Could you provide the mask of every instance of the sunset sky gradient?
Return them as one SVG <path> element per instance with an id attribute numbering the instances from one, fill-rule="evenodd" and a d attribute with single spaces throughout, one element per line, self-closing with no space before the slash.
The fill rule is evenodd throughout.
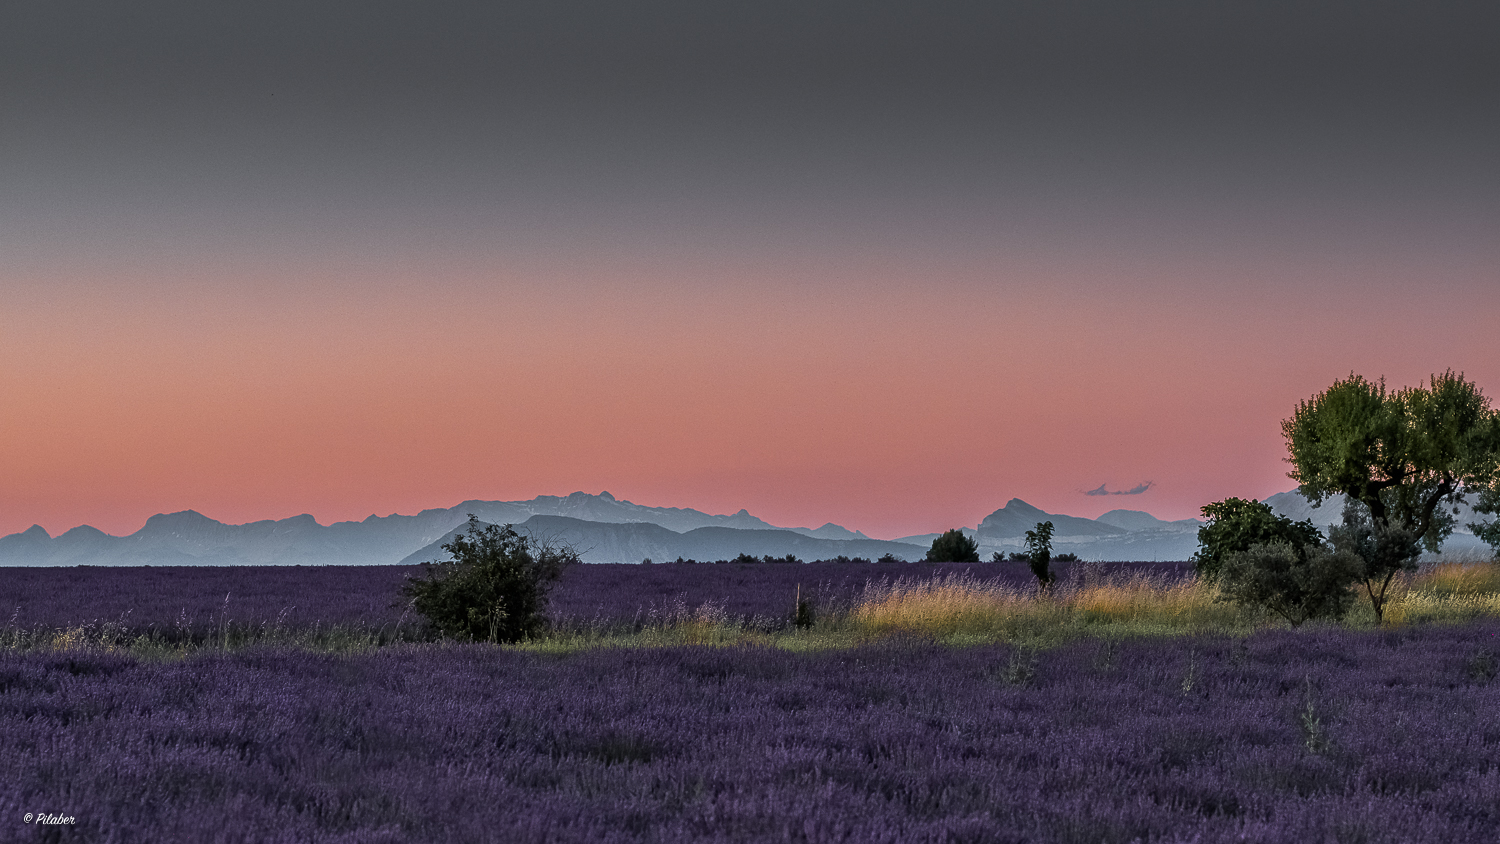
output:
<path id="1" fill-rule="evenodd" d="M 1352 371 L 1407 386 L 1451 367 L 1500 398 L 1500 77 L 1491 54 L 1500 18 L 1492 4 L 1340 3 L 1157 3 L 591 2 L 11 3 L 0 16 L 0 535 L 40 524 L 55 535 L 80 523 L 128 534 L 154 513 L 189 509 L 231 523 L 312 513 L 321 523 L 485 500 L 603 490 L 642 504 L 752 513 L 778 525 L 838 523 L 882 539 L 975 523 L 1014 496 L 1053 512 L 1094 517 L 1117 506 L 1179 519 L 1224 496 L 1263 497 L 1290 488 L 1279 423 L 1303 400 Z M 1087 489 L 1125 490 L 1152 481 L 1142 495 L 1089 496 Z"/>

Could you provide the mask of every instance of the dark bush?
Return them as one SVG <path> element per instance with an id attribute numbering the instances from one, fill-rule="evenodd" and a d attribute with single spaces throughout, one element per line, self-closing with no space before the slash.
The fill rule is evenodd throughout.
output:
<path id="1" fill-rule="evenodd" d="M 975 540 L 965 535 L 959 529 L 950 529 L 934 540 L 925 558 L 927 562 L 960 562 L 975 563 L 979 562 L 978 546 Z"/>
<path id="2" fill-rule="evenodd" d="M 546 627 L 545 611 L 548 592 L 567 565 L 579 562 L 577 554 L 568 548 L 554 548 L 517 533 L 511 526 L 486 525 L 470 514 L 467 530 L 441 547 L 452 555 L 453 560 L 423 563 L 425 578 L 409 578 L 402 592 L 412 599 L 412 606 L 446 637 L 476 641 L 515 642 L 540 634 Z"/>
<path id="3" fill-rule="evenodd" d="M 1079 562 L 1080 560 L 1076 553 L 1066 552 L 1052 556 L 1052 561 L 1074 563 Z"/>
<path id="4" fill-rule="evenodd" d="M 1321 546 L 1324 536 L 1310 520 L 1295 522 L 1284 516 L 1279 516 L 1267 505 L 1258 501 L 1230 498 L 1203 506 L 1201 511 L 1208 523 L 1198 530 L 1200 548 L 1191 559 L 1200 577 L 1212 579 L 1218 576 L 1226 558 L 1231 554 L 1245 552 L 1256 544 L 1285 543 L 1300 557 L 1307 548 Z"/>
<path id="5" fill-rule="evenodd" d="M 816 611 L 811 595 L 804 595 L 799 585 L 797 593 L 793 621 L 795 626 L 800 629 L 807 629 L 812 627 L 816 620 Z"/>
<path id="6" fill-rule="evenodd" d="M 1224 559 L 1219 575 L 1223 600 L 1268 609 L 1289 621 L 1294 627 L 1314 618 L 1342 618 L 1356 597 L 1349 587 L 1358 579 L 1362 567 L 1360 559 L 1349 550 L 1335 550 L 1319 544 L 1307 546 L 1299 553 L 1287 542 L 1254 543 L 1248 550 L 1231 553 Z"/>

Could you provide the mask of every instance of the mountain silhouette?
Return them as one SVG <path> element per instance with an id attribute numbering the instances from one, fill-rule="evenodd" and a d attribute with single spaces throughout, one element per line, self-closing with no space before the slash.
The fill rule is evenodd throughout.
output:
<path id="1" fill-rule="evenodd" d="M 703 561 L 732 558 L 744 554 L 812 560 L 840 556 L 876 559 L 887 553 L 906 560 L 921 559 L 937 534 L 913 535 L 885 542 L 831 523 L 815 528 L 774 526 L 743 510 L 720 516 L 688 508 L 644 506 L 608 494 L 576 492 L 566 496 L 539 496 L 528 501 L 466 501 L 453 507 L 320 525 L 310 514 L 231 526 L 192 510 L 151 516 L 140 530 L 125 536 L 111 536 L 85 524 L 54 537 L 38 525 L 0 539 L 0 565 L 43 566 L 106 565 L 374 565 L 448 559 L 441 548 L 473 515 L 485 523 L 514 525 L 530 534 L 574 546 L 586 562 L 637 563 L 648 557 L 660 563 L 682 557 Z M 1025 532 L 1044 520 L 1054 523 L 1053 552 L 1071 552 L 1086 560 L 1185 560 L 1197 549 L 1198 519 L 1164 521 L 1142 511 L 1113 510 L 1095 519 L 1048 513 L 1015 497 L 964 532 L 978 542 L 983 559 L 1022 550 Z M 1331 501 L 1316 509 L 1294 490 L 1265 499 L 1276 510 L 1297 519 L 1311 517 L 1321 526 L 1339 521 L 1342 501 Z M 1463 525 L 1475 518 L 1466 510 L 1445 549 L 1481 545 Z"/>

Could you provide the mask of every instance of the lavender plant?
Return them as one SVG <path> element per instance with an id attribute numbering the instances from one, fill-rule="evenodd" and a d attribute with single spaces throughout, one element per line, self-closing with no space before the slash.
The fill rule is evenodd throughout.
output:
<path id="1" fill-rule="evenodd" d="M 1031 653 L 1006 645 L 946 649 L 908 636 L 861 648 L 798 654 L 756 646 L 591 650 L 560 657 L 481 645 L 404 645 L 345 656 L 268 647 L 157 663 L 94 650 L 0 653 L 0 840 L 311 842 L 549 841 L 554 842 L 910 842 L 1359 841 L 1375 844 L 1490 842 L 1500 824 L 1495 757 L 1500 754 L 1499 685 L 1470 680 L 1470 655 L 1500 642 L 1500 623 L 1359 632 L 1331 628 L 1260 632 L 1239 641 L 1220 636 L 1120 640 L 1106 668 L 1094 640 Z M 74 816 L 67 830 L 33 829 L 21 820 L 27 812 Z M 1016 659 L 1031 675 L 1015 684 L 995 674 Z M 1185 665 L 1193 672 L 1192 694 L 1184 694 Z"/>

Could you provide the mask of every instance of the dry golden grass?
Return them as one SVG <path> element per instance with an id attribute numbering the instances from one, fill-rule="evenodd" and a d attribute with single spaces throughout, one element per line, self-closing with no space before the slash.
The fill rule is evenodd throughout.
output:
<path id="1" fill-rule="evenodd" d="M 1443 562 L 1426 566 L 1408 581 L 1408 588 L 1413 591 L 1453 595 L 1474 595 L 1484 593 L 1500 593 L 1500 564 L 1493 560 L 1478 562 Z"/>
<path id="2" fill-rule="evenodd" d="M 1500 616 L 1500 564 L 1493 559 L 1479 561 L 1449 561 L 1426 565 L 1414 575 L 1400 578 L 1393 586 L 1393 598 L 1386 612 L 1386 623 L 1396 623 L 1447 620 L 1467 620 L 1484 616 Z"/>
<path id="3" fill-rule="evenodd" d="M 870 587 L 845 620 L 848 629 L 867 635 L 908 632 L 950 640 L 1010 639 L 1018 636 L 1056 638 L 1082 633 L 1184 633 L 1215 630 L 1242 632 L 1279 621 L 1261 613 L 1220 601 L 1217 586 L 1195 579 L 1142 575 L 1107 575 L 1094 572 L 1045 592 L 955 577 L 924 581 L 899 581 Z M 1393 584 L 1385 618 L 1387 624 L 1432 621 L 1463 621 L 1485 616 L 1500 617 L 1500 564 L 1493 561 L 1434 564 Z M 1358 626 L 1375 623 L 1363 587 L 1355 587 L 1360 599 L 1346 622 Z"/>
<path id="4" fill-rule="evenodd" d="M 929 580 L 898 580 L 894 583 L 873 585 L 867 589 L 864 598 L 850 613 L 849 622 L 856 627 L 871 633 L 906 631 L 930 633 L 934 635 L 989 632 L 1005 618 L 1036 609 L 1037 602 L 1018 590 L 997 584 L 977 582 L 970 578 L 956 576 Z"/>
<path id="5" fill-rule="evenodd" d="M 1216 600 L 1218 589 L 1193 579 L 1168 578 L 1137 574 L 1120 577 L 1093 575 L 1075 583 L 1057 584 L 1047 592 L 980 581 L 960 576 L 923 581 L 903 581 L 871 587 L 849 614 L 847 622 L 858 630 L 872 634 L 911 632 L 942 638 L 988 636 L 1007 638 L 1019 632 L 1035 632 L 1043 628 L 1064 631 L 1108 627 L 1126 631 L 1155 632 L 1242 628 L 1252 621 L 1244 611 Z"/>

